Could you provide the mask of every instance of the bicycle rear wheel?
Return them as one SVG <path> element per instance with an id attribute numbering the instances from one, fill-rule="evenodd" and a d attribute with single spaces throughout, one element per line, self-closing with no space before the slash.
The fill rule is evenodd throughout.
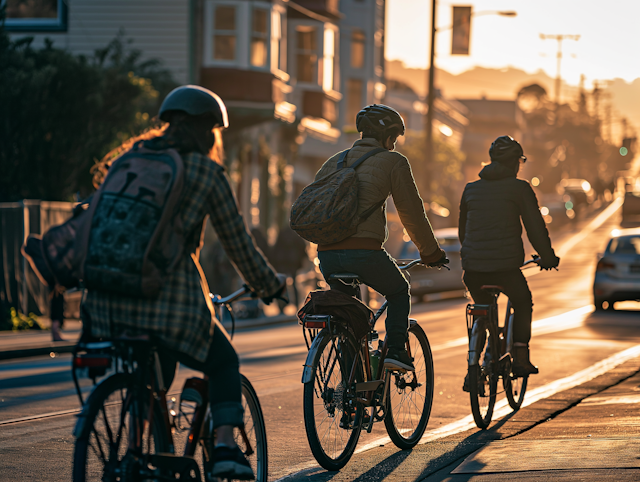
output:
<path id="1" fill-rule="evenodd" d="M 512 373 L 512 364 L 508 363 L 505 367 L 503 375 L 503 385 L 509 405 L 512 409 L 516 410 L 520 408 L 524 400 L 528 382 L 528 376 L 517 376 Z M 513 347 L 513 310 L 510 300 L 507 305 L 505 324 L 506 334 L 508 346 Z"/>
<path id="2" fill-rule="evenodd" d="M 477 426 L 482 429 L 486 429 L 490 424 L 496 399 L 499 374 L 497 368 L 498 364 L 497 345 L 499 341 L 496 331 L 495 324 L 486 318 L 480 318 L 474 322 L 471 340 L 475 340 L 473 359 L 477 358 L 478 362 L 471 364 L 468 368 L 471 407 L 474 420 Z"/>
<path id="3" fill-rule="evenodd" d="M 147 470 L 151 473 L 156 469 L 143 466 L 143 456 L 147 454 L 170 452 L 170 445 L 159 407 L 154 407 L 154 415 L 150 428 L 145 433 L 142 445 L 143 454 L 130 454 L 129 443 L 131 425 L 134 420 L 141 420 L 147 415 L 138 413 L 140 405 L 136 400 L 135 380 L 133 376 L 125 373 L 117 373 L 99 384 L 88 399 L 78 420 L 74 433 L 76 437 L 74 453 L 73 482 L 79 482 L 108 480 L 113 481 L 131 480 L 132 474 Z"/>
<path id="4" fill-rule="evenodd" d="M 347 385 L 354 357 L 358 360 L 356 377 L 357 381 L 363 381 L 362 361 L 355 344 L 346 334 L 331 335 L 327 330 L 316 335 L 322 337 L 312 363 L 312 379 L 304 385 L 303 409 L 306 432 L 311 451 L 319 464 L 327 470 L 336 471 L 344 467 L 351 457 L 357 444 L 362 426 L 363 408 L 347 397 Z"/>
<path id="5" fill-rule="evenodd" d="M 394 371 L 389 388 L 387 410 L 384 421 L 389 436 L 396 446 L 401 449 L 409 449 L 414 447 L 420 440 L 426 429 L 432 407 L 434 382 L 433 359 L 428 339 L 423 329 L 419 325 L 413 324 L 408 331 L 408 351 L 414 359 L 415 372 L 399 373 Z"/>

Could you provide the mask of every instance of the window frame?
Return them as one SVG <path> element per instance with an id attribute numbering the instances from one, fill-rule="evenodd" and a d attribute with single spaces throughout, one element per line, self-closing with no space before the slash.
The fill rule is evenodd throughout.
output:
<path id="1" fill-rule="evenodd" d="M 324 42 L 324 24 L 316 21 L 299 20 L 289 21 L 289 34 L 292 39 L 289 60 L 289 72 L 292 76 L 295 72 L 295 78 L 298 84 L 302 86 L 313 86 L 319 89 L 322 89 L 322 76 L 323 72 L 322 65 Z M 313 77 L 316 81 L 303 81 L 298 76 L 298 59 L 299 51 L 297 43 L 297 37 L 298 27 L 310 27 L 315 29 L 316 41 L 316 48 L 315 52 L 316 56 L 314 73 Z"/>
<path id="2" fill-rule="evenodd" d="M 349 55 L 350 53 L 349 64 L 350 68 L 354 70 L 362 70 L 366 68 L 366 46 L 367 32 L 360 28 L 355 28 L 351 30 L 350 41 L 350 48 Z M 354 63 L 354 50 L 356 46 L 360 46 L 362 56 L 361 61 L 361 65 L 357 66 Z M 362 35 L 361 39 L 356 40 L 355 38 L 358 33 Z"/>
<path id="3" fill-rule="evenodd" d="M 57 0 L 58 15 L 56 19 L 45 19 L 31 18 L 17 19 L 5 18 L 4 25 L 4 29 L 8 32 L 66 32 L 68 29 L 68 8 L 66 0 Z M 0 7 L 6 7 L 7 0 L 0 0 Z"/>
<path id="4" fill-rule="evenodd" d="M 249 14 L 249 39 L 248 44 L 249 50 L 248 54 L 249 58 L 249 64 L 250 68 L 258 70 L 270 70 L 271 64 L 272 36 L 272 21 L 273 9 L 263 6 L 259 3 L 253 3 L 252 1 Z M 266 26 L 266 32 L 263 39 L 266 51 L 266 56 L 264 64 L 259 66 L 252 63 L 252 45 L 254 38 L 259 38 L 253 28 L 254 16 L 256 11 L 262 10 L 265 14 Z"/>

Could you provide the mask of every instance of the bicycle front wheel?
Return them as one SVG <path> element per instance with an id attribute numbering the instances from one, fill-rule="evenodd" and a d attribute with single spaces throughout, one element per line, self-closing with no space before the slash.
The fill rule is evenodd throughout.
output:
<path id="1" fill-rule="evenodd" d="M 169 433 L 167 434 L 159 407 L 154 407 L 154 416 L 150 427 L 144 434 L 142 442 L 142 454 L 132 454 L 129 449 L 131 424 L 136 420 L 142 424 L 146 415 L 138 413 L 140 406 L 135 399 L 135 380 L 130 374 L 119 373 L 110 377 L 99 384 L 88 399 L 78 420 L 74 433 L 76 437 L 74 455 L 73 482 L 100 481 L 119 481 L 130 480 L 134 474 L 139 474 L 142 470 L 152 474 L 155 469 L 142 466 L 145 454 L 170 453 Z"/>
<path id="2" fill-rule="evenodd" d="M 384 421 L 389 436 L 396 446 L 401 449 L 409 449 L 414 447 L 420 440 L 426 429 L 432 407 L 434 387 L 434 375 L 432 355 L 428 339 L 423 329 L 419 325 L 415 324 L 410 327 L 408 333 L 407 350 L 414 359 L 415 372 L 400 373 L 396 372 L 392 373 L 389 386 L 387 410 Z"/>
<path id="3" fill-rule="evenodd" d="M 313 378 L 305 384 L 303 406 L 305 426 L 308 440 L 311 450 L 318 463 L 327 470 L 336 471 L 344 467 L 351 457 L 357 444 L 362 426 L 363 409 L 359 404 L 353 405 L 355 400 L 348 399 L 347 386 L 353 361 L 357 360 L 356 381 L 363 381 L 363 376 L 361 358 L 352 340 L 345 334 L 332 335 L 325 331 L 316 336 L 322 336 L 312 364 Z"/>
<path id="4" fill-rule="evenodd" d="M 497 369 L 498 363 L 497 345 L 499 341 L 494 323 L 487 319 L 479 319 L 474 322 L 471 340 L 475 340 L 473 357 L 478 359 L 477 363 L 470 364 L 468 369 L 471 409 L 475 423 L 480 429 L 486 429 L 490 424 L 496 399 L 499 374 Z"/>
<path id="5" fill-rule="evenodd" d="M 505 366 L 503 377 L 503 385 L 509 405 L 512 409 L 516 410 L 520 408 L 524 400 L 528 382 L 528 376 L 516 376 L 512 371 L 512 364 L 508 362 Z M 507 341 L 509 346 L 513 347 L 513 310 L 510 300 L 507 305 L 505 324 Z"/>
<path id="6" fill-rule="evenodd" d="M 247 458 L 250 463 L 256 478 L 256 482 L 267 482 L 268 478 L 268 461 L 267 438 L 264 418 L 257 394 L 248 379 L 242 374 L 242 403 L 244 410 L 244 428 L 247 439 L 246 441 L 240 431 L 236 429 L 235 434 L 236 442 Z"/>

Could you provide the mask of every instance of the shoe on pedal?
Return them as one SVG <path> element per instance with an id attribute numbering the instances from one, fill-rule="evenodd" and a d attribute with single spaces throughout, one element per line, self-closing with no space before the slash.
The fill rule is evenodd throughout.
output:
<path id="1" fill-rule="evenodd" d="M 539 372 L 538 368 L 531 363 L 529 357 L 529 346 L 514 346 L 513 353 L 513 358 L 512 373 L 518 377 L 522 377 L 534 374 L 538 374 Z"/>
<path id="2" fill-rule="evenodd" d="M 211 474 L 212 478 L 216 478 L 234 480 L 255 480 L 255 476 L 249 463 L 243 453 L 238 447 L 232 448 L 225 446 L 215 446 L 212 457 L 213 467 Z"/>
<path id="3" fill-rule="evenodd" d="M 413 364 L 413 359 L 407 354 L 406 350 L 390 349 L 389 350 L 384 360 L 384 369 L 407 371 L 415 371 L 415 368 Z"/>

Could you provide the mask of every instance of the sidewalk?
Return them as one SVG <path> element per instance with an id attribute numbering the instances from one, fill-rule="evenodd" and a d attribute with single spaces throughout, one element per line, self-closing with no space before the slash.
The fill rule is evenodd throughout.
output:
<path id="1" fill-rule="evenodd" d="M 548 480 L 577 481 L 640 481 L 640 357 L 625 362 L 612 370 L 586 383 L 534 403 L 500 420 L 494 421 L 487 431 L 472 430 L 420 444 L 411 451 L 400 451 L 391 443 L 358 454 L 339 472 L 328 472 L 317 467 L 280 479 L 288 482 L 299 481 L 325 482 L 364 481 L 404 482 L 415 481 L 452 482 L 475 481 L 481 482 L 514 480 L 539 482 Z"/>

